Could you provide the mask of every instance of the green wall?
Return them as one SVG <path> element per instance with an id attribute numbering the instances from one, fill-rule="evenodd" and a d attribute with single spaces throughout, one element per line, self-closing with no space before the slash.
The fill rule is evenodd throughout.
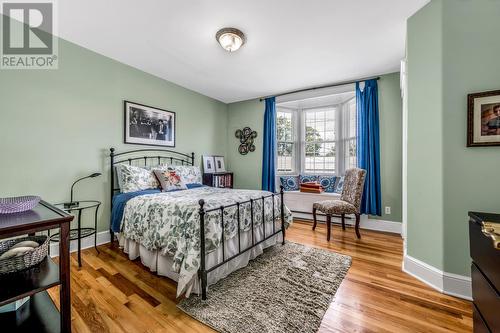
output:
<path id="1" fill-rule="evenodd" d="M 443 118 L 440 111 L 443 105 L 442 86 L 442 28 L 440 20 L 442 13 L 442 2 L 431 2 L 407 21 L 407 57 L 408 89 L 408 117 L 407 204 L 407 252 L 412 256 L 436 267 L 443 267 L 443 249 L 441 245 L 443 236 L 443 185 L 442 178 L 443 168 L 442 127 Z"/>
<path id="2" fill-rule="evenodd" d="M 265 103 L 257 99 L 228 104 L 228 128 L 227 161 L 230 170 L 235 172 L 234 186 L 238 188 L 255 189 L 261 189 L 262 162 L 263 132 L 263 124 Z M 248 126 L 253 130 L 257 131 L 258 135 L 255 141 L 256 150 L 245 155 L 239 154 L 238 149 L 240 143 L 234 134 L 237 129 L 241 129 Z"/>
<path id="3" fill-rule="evenodd" d="M 59 40 L 59 70 L 0 70 L 0 131 L 2 138 L 0 142 L 1 163 L 0 182 L 0 197 L 28 194 L 40 195 L 49 202 L 58 202 L 69 200 L 69 191 L 72 181 L 95 171 L 103 172 L 103 176 L 81 182 L 75 187 L 76 199 L 96 199 L 104 202 L 100 215 L 100 230 L 107 229 L 109 218 L 109 147 L 114 147 L 119 151 L 142 147 L 123 144 L 123 100 L 129 100 L 174 111 L 177 117 L 176 151 L 185 152 L 195 151 L 198 164 L 202 154 L 225 154 L 227 138 L 227 105 L 113 60 L 63 40 Z"/>
<path id="4" fill-rule="evenodd" d="M 391 214 L 376 218 L 393 221 L 402 222 L 402 136 L 402 104 L 400 91 L 399 72 L 386 75 L 382 75 L 378 83 L 379 91 L 381 158 L 382 198 L 382 207 L 391 206 Z M 228 149 L 227 154 L 229 168 L 235 172 L 235 186 L 241 188 L 261 189 L 262 144 L 264 104 L 257 99 L 241 102 L 228 104 Z M 238 140 L 233 136 L 236 129 L 244 127 L 248 126 L 258 132 L 256 151 L 243 156 L 238 153 Z"/>
<path id="5" fill-rule="evenodd" d="M 400 85 L 400 77 L 399 73 L 392 73 L 394 74 L 382 75 L 378 82 L 379 94 L 379 111 L 380 133 L 380 162 L 381 174 L 382 196 L 382 216 L 374 218 L 390 221 L 402 222 L 402 103 Z M 385 206 L 391 206 L 391 215 L 385 214 Z"/>
<path id="6" fill-rule="evenodd" d="M 409 124 L 408 161 L 408 209 L 414 213 L 408 215 L 408 254 L 447 272 L 468 276 L 470 263 L 468 242 L 467 211 L 481 211 L 500 212 L 500 178 L 496 176 L 500 163 L 500 147 L 466 148 L 467 94 L 475 92 L 500 89 L 500 45 L 498 41 L 498 19 L 500 15 L 500 2 L 487 0 L 434 0 L 408 21 Z M 434 173 L 428 173 L 426 165 L 437 163 Z M 429 57 L 427 66 L 418 59 Z M 438 230 L 442 230 L 442 235 L 437 237 Z M 424 149 L 431 152 L 426 156 Z M 439 154 L 441 162 L 436 160 Z"/>

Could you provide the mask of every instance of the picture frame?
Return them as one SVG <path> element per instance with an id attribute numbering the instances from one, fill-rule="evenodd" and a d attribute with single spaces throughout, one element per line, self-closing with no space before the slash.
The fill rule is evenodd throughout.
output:
<path id="1" fill-rule="evenodd" d="M 218 172 L 226 172 L 224 160 L 224 157 L 222 156 L 214 156 L 215 167 L 215 171 Z"/>
<path id="2" fill-rule="evenodd" d="M 214 156 L 205 156 L 205 154 L 202 158 L 203 162 L 203 169 L 204 173 L 216 173 L 215 164 Z"/>
<path id="3" fill-rule="evenodd" d="M 467 130 L 467 147 L 494 146 L 500 146 L 500 90 L 493 91 L 490 91 L 468 94 Z"/>
<path id="4" fill-rule="evenodd" d="M 175 147 L 176 125 L 176 114 L 175 112 L 124 100 L 124 143 L 129 144 L 150 145 L 168 147 Z"/>

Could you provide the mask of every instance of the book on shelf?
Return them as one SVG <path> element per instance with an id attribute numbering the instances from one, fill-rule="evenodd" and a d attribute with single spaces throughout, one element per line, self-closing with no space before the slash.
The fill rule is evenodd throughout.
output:
<path id="1" fill-rule="evenodd" d="M 232 186 L 232 176 L 231 174 L 227 174 L 215 175 L 215 173 L 212 177 L 212 187 L 227 188 L 233 187 Z"/>

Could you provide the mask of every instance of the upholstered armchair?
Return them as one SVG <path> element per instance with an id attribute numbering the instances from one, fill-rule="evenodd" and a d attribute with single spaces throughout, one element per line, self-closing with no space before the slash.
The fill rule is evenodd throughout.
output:
<path id="1" fill-rule="evenodd" d="M 313 230 L 315 230 L 317 223 L 317 212 L 318 210 L 326 215 L 327 233 L 327 240 L 330 241 L 331 229 L 331 219 L 332 215 L 341 215 L 342 229 L 345 230 L 345 214 L 354 214 L 356 218 L 355 231 L 358 238 L 362 238 L 359 231 L 360 213 L 360 208 L 366 174 L 366 170 L 357 168 L 353 168 L 346 171 L 344 181 L 343 189 L 341 195 L 340 200 L 326 200 L 317 202 L 313 204 L 313 220 L 314 218 Z"/>

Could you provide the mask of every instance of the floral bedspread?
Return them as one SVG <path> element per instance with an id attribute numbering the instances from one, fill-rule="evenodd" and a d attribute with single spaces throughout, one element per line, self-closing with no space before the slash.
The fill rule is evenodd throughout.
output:
<path id="1" fill-rule="evenodd" d="M 203 187 L 188 190 L 150 194 L 136 197 L 128 201 L 126 205 L 121 226 L 123 236 L 141 244 L 149 250 L 159 250 L 162 255 L 168 254 L 173 257 L 174 264 L 173 269 L 179 273 L 178 294 L 182 292 L 188 283 L 198 271 L 200 265 L 199 208 L 199 200 L 204 198 L 206 210 L 250 200 L 259 199 L 253 202 L 254 218 L 254 228 L 262 225 L 263 218 L 262 207 L 262 197 L 270 195 L 270 192 L 253 190 L 242 190 Z M 222 236 L 221 209 L 205 214 L 205 225 L 206 253 L 212 252 L 220 246 Z M 225 240 L 236 236 L 238 227 L 237 212 L 237 206 L 224 209 L 224 230 Z M 251 230 L 251 203 L 240 204 L 240 230 L 245 231 Z M 272 197 L 264 199 L 264 217 L 266 225 L 271 225 L 273 217 L 273 206 Z M 276 218 L 280 217 L 281 211 L 280 198 L 278 194 L 274 199 L 274 213 Z M 289 209 L 285 207 L 285 222 L 286 228 L 293 221 Z M 277 225 L 277 231 L 281 226 Z"/>

